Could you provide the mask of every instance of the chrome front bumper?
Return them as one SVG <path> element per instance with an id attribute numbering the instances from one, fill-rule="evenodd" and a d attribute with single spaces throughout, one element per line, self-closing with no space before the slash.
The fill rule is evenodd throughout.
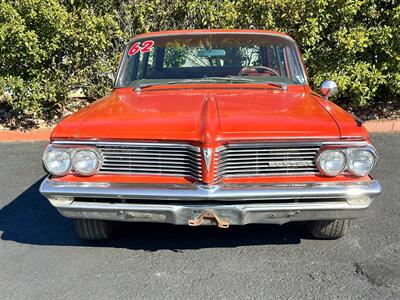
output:
<path id="1" fill-rule="evenodd" d="M 357 182 L 335 182 L 249 185 L 251 184 L 238 184 L 206 186 L 194 184 L 188 185 L 166 184 L 162 185 L 146 184 L 133 184 L 58 182 L 46 178 L 41 185 L 40 192 L 66 217 L 77 218 L 100 219 L 137 222 L 157 222 L 177 224 L 188 224 L 189 220 L 198 217 L 204 210 L 211 210 L 222 219 L 226 220 L 233 225 L 242 225 L 252 223 L 268 223 L 281 224 L 291 221 L 297 221 L 348 218 L 357 218 L 371 203 L 373 198 L 381 193 L 381 185 L 376 180 Z"/>

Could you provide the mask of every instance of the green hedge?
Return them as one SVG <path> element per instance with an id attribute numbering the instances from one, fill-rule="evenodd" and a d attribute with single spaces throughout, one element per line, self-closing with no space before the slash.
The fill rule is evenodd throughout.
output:
<path id="1" fill-rule="evenodd" d="M 287 32 L 299 43 L 311 83 L 317 87 L 324 79 L 332 79 L 338 82 L 340 92 L 336 99 L 361 107 L 384 101 L 396 102 L 400 94 L 400 8 L 395 0 L 330 0 L 243 0 L 229 1 L 191 0 L 183 1 L 161 0 L 144 1 L 80 0 L 61 1 L 49 0 L 2 0 L 0 4 L 0 82 L 3 98 L 14 110 L 40 118 L 48 119 L 61 112 L 70 99 L 70 91 L 81 87 L 85 95 L 92 98 L 103 96 L 111 88 L 110 74 L 115 71 L 119 55 L 125 43 L 137 33 L 171 29 L 202 28 L 250 28 L 267 29 Z"/>

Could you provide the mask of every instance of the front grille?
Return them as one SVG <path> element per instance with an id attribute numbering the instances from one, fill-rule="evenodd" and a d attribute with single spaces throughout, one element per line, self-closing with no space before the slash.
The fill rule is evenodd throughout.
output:
<path id="1" fill-rule="evenodd" d="M 244 143 L 246 144 L 229 144 L 217 149 L 215 156 L 215 180 L 218 180 L 229 177 L 253 177 L 262 176 L 297 175 L 314 174 L 318 172 L 315 162 L 316 157 L 321 144 L 278 143 L 256 144 Z"/>
<path id="2" fill-rule="evenodd" d="M 200 148 L 187 144 L 147 143 L 98 143 L 96 145 L 100 151 L 103 158 L 103 163 L 99 173 L 132 174 L 173 176 L 192 177 L 198 180 L 202 179 L 201 161 Z"/>

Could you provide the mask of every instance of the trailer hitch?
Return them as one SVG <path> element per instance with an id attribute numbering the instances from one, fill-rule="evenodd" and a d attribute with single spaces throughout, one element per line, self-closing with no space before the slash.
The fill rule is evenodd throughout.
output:
<path id="1" fill-rule="evenodd" d="M 209 221 L 215 224 L 220 228 L 228 228 L 229 226 L 229 222 L 225 220 L 222 220 L 214 211 L 210 210 L 204 210 L 199 216 L 194 219 L 190 220 L 188 220 L 188 225 L 191 226 L 199 226 L 203 224 L 207 221 Z"/>

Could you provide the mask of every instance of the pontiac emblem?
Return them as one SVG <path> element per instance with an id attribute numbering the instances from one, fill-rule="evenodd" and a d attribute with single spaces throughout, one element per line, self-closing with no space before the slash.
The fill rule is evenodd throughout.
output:
<path id="1" fill-rule="evenodd" d="M 210 148 L 207 148 L 203 149 L 203 154 L 204 158 L 207 171 L 208 172 L 209 172 L 211 159 L 212 158 L 212 154 L 213 150 Z"/>
<path id="2" fill-rule="evenodd" d="M 274 162 L 269 162 L 268 166 L 269 165 L 271 167 L 304 167 L 313 166 L 313 162 L 311 161 L 276 161 Z"/>

